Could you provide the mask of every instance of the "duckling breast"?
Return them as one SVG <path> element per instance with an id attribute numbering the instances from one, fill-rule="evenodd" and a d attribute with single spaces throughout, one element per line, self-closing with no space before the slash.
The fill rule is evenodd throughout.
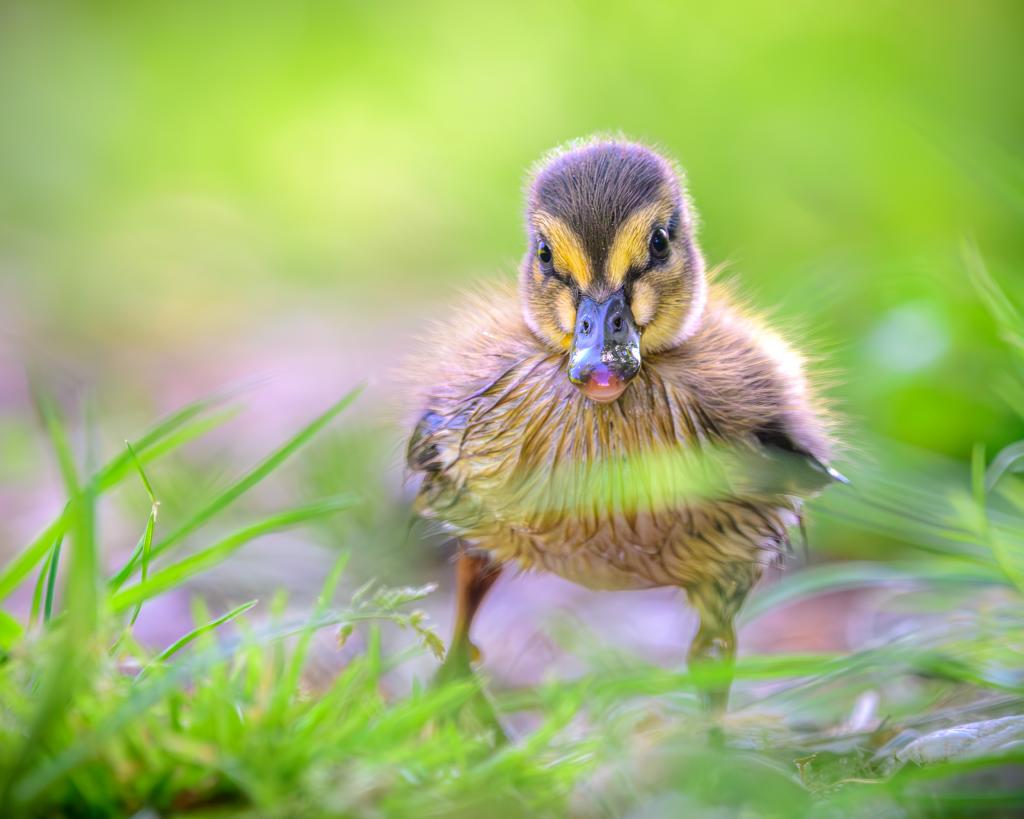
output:
<path id="1" fill-rule="evenodd" d="M 738 492 L 713 455 L 724 442 L 696 396 L 661 376 L 656 362 L 647 363 L 621 399 L 611 404 L 596 404 L 583 398 L 565 377 L 563 356 L 540 351 L 510 364 L 493 380 L 461 397 L 451 393 L 435 401 L 418 426 L 409 447 L 409 465 L 423 476 L 416 508 L 471 545 L 489 551 L 497 560 L 546 570 L 593 588 L 634 588 L 694 585 L 720 574 L 724 566 L 761 563 L 776 558 L 788 544 L 787 531 L 800 507 L 795 498 Z"/>

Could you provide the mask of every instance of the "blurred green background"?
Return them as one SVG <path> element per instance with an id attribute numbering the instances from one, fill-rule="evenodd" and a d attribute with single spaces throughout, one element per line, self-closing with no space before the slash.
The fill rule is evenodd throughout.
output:
<path id="1" fill-rule="evenodd" d="M 761 799 L 759 815 L 789 815 L 842 785 L 868 816 L 905 815 L 875 802 L 884 760 L 921 731 L 1021 711 L 1024 482 L 1008 468 L 1024 437 L 1023 320 L 979 273 L 986 267 L 1017 304 L 1024 303 L 1024 6 L 1019 2 L 696 3 L 98 2 L 0 0 L 0 582 L 10 594 L 0 615 L 0 662 L 0 799 L 38 763 L 55 782 L 65 753 L 79 754 L 60 789 L 37 788 L 38 809 L 90 799 L 99 816 L 234 794 L 260 815 L 312 815 L 307 805 L 378 798 L 382 781 L 404 790 L 391 815 L 464 787 L 470 815 L 514 815 L 522 797 L 579 792 L 600 801 L 622 786 L 639 806 L 659 787 L 718 805 Z M 810 503 L 810 566 L 769 578 L 747 604 L 740 641 L 745 673 L 732 699 L 742 748 L 737 756 L 709 757 L 677 670 L 695 626 L 676 590 L 595 594 L 550 577 L 502 577 L 475 627 L 492 690 L 513 694 L 503 714 L 528 739 L 494 755 L 466 733 L 431 734 L 436 702 L 402 695 L 437 668 L 430 655 L 406 663 L 411 633 L 358 629 L 343 646 L 323 628 L 290 677 L 280 674 L 284 655 L 256 636 L 230 680 L 224 663 L 153 706 L 127 661 L 157 664 L 191 627 L 258 597 L 253 622 L 275 621 L 285 608 L 301 622 L 340 551 L 351 555 L 339 599 L 371 576 L 388 583 L 448 583 L 451 572 L 428 527 L 413 527 L 401 473 L 401 410 L 392 379 L 425 323 L 446 311 L 462 286 L 513 277 L 523 248 L 521 191 L 529 167 L 553 145 L 598 131 L 618 132 L 659 146 L 687 169 L 707 260 L 809 353 L 841 420 L 847 451 L 839 465 L 855 482 Z M 110 580 L 156 513 L 135 474 L 104 489 L 97 528 L 106 571 L 66 569 L 95 545 L 75 531 L 60 562 L 61 524 L 60 436 L 44 433 L 28 383 L 60 407 L 83 476 L 176 407 L 238 385 L 244 411 L 221 428 L 217 408 L 194 422 L 202 440 L 151 443 L 146 467 L 160 506 L 155 539 L 199 556 L 256 519 L 351 491 L 363 498 L 359 507 L 296 529 L 283 527 L 152 594 L 133 627 L 120 615 L 99 623 L 93 646 L 48 641 L 109 605 Z M 349 412 L 265 481 L 249 479 L 270 452 L 360 381 L 370 385 Z M 1000 783 L 1019 807 L 1019 766 L 967 789 L 949 770 L 950 814 Z M 92 651 L 103 662 L 95 699 L 68 659 Z M 651 764 L 661 734 L 682 731 L 681 763 Z M 442 590 L 422 602 L 446 638 L 451 599 Z M 920 813 L 894 789 L 907 815 L 940 815 L 923 769 Z M 364 735 L 341 731 L 354 702 L 369 715 Z M 394 759 L 428 759 L 424 775 L 394 777 Z M 20 631 L 44 582 L 47 593 L 43 621 Z M 338 731 L 295 732 L 313 710 Z M 526 708 L 556 717 L 550 746 Z M 697 815 L 685 799 L 641 815 Z M 593 724 L 559 733 L 585 701 Z M 615 775 L 585 778 L 602 752 Z M 262 695 L 277 692 L 291 710 L 266 709 Z M 178 555 L 160 555 L 157 570 L 174 571 Z M 364 689 L 343 687 L 369 668 Z"/>
<path id="2" fill-rule="evenodd" d="M 263 378 L 256 402 L 287 426 L 361 379 L 384 386 L 420 327 L 471 281 L 513 276 L 522 247 L 521 190 L 526 170 L 547 148 L 593 131 L 615 131 L 659 145 L 685 165 L 701 219 L 700 239 L 710 265 L 726 263 L 741 292 L 814 352 L 845 425 L 852 459 L 874 460 L 894 441 L 963 461 L 977 441 L 993 453 L 1023 433 L 997 389 L 1007 365 L 995 329 L 966 276 L 962 244 L 975 241 L 997 279 L 1020 296 L 1023 232 L 1024 10 L 1019 3 L 670 4 L 260 3 L 65 3 L 7 1 L 0 6 L 0 340 L 0 424 L 7 506 L 24 499 L 25 480 L 42 479 L 26 431 L 34 428 L 22 367 L 39 372 L 59 396 L 64 383 L 93 395 L 106 419 L 112 409 L 144 419 L 229 383 Z M 383 386 L 363 413 L 375 420 Z"/>
<path id="3" fill-rule="evenodd" d="M 338 324 L 371 316 L 366 346 L 392 350 L 388 337 L 478 276 L 511 275 L 522 247 L 520 190 L 526 169 L 551 145 L 598 130 L 614 130 L 662 146 L 685 165 L 702 219 L 701 240 L 710 264 L 726 262 L 752 300 L 810 335 L 838 374 L 833 392 L 855 426 L 961 458 L 977 438 L 998 446 L 1020 432 L 989 389 L 999 367 L 991 325 L 968 286 L 959 248 L 963 237 L 976 239 L 996 275 L 1015 285 L 1023 257 L 1021 140 L 1024 133 L 1022 11 L 1020 3 L 797 3 L 561 4 L 180 2 L 172 4 L 8 2 L 0 7 L 0 263 L 4 342 L 70 351 L 115 382 L 124 372 L 103 372 L 104 355 L 128 345 L 151 356 L 198 348 L 215 355 L 220 338 L 258 335 L 293 310 L 314 309 Z M 366 359 L 367 370 L 394 363 Z"/>

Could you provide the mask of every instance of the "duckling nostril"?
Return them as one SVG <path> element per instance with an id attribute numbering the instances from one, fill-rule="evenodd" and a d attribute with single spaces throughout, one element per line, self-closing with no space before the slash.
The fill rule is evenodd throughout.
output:
<path id="1" fill-rule="evenodd" d="M 612 320 L 612 328 L 613 332 L 617 333 L 621 332 L 624 326 L 624 322 L 621 315 L 616 315 Z"/>
<path id="2" fill-rule="evenodd" d="M 581 328 L 582 334 L 586 336 L 590 334 L 592 327 L 590 321 L 585 319 L 582 323 Z"/>

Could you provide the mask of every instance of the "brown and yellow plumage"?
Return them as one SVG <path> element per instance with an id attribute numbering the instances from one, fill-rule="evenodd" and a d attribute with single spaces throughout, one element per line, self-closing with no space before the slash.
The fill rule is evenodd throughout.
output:
<path id="1" fill-rule="evenodd" d="M 459 638 L 468 645 L 469 620 L 501 564 L 546 570 L 591 587 L 611 589 L 677 586 L 686 589 L 703 622 L 690 656 L 732 655 L 732 618 L 764 565 L 783 550 L 804 498 L 839 476 L 828 467 L 833 448 L 825 416 L 804 374 L 800 356 L 749 313 L 736 307 L 723 287 L 708 287 L 679 171 L 648 148 L 618 141 L 592 141 L 561 150 L 541 166 L 530 189 L 527 218 L 529 242 L 518 289 L 492 286 L 471 297 L 427 339 L 415 366 L 417 422 L 408 447 L 408 466 L 422 477 L 416 505 L 421 514 L 440 521 L 468 548 L 475 571 L 461 571 Z M 468 652 L 452 650 L 468 668 Z"/>

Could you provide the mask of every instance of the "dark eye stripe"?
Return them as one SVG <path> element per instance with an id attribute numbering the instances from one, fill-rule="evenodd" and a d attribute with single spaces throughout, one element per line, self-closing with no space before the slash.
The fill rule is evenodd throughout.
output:
<path id="1" fill-rule="evenodd" d="M 574 292 L 578 291 L 578 284 L 571 278 L 555 271 L 550 273 L 550 277 L 567 287 Z"/>
<path id="2" fill-rule="evenodd" d="M 653 265 L 649 263 L 645 266 L 639 266 L 635 265 L 630 267 L 625 277 L 625 281 L 628 283 L 632 283 L 639 279 L 646 270 L 650 269 Z"/>
<path id="3" fill-rule="evenodd" d="M 561 274 L 556 271 L 553 271 L 546 274 L 546 278 L 553 279 L 569 290 L 575 302 L 578 304 L 581 294 L 581 289 L 575 280 L 568 276 Z"/>

